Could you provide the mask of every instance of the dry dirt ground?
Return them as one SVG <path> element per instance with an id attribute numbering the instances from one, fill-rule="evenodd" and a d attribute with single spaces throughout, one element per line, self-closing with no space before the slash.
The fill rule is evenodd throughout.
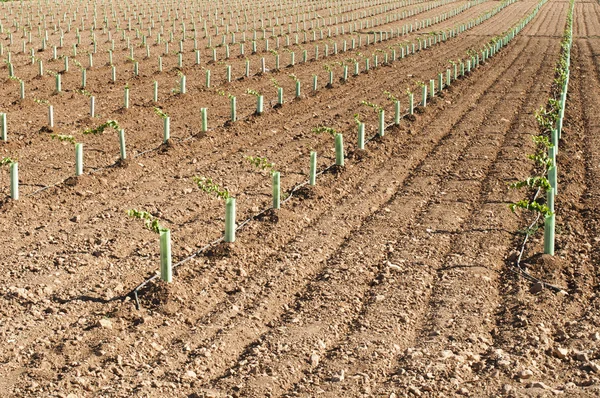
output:
<path id="1" fill-rule="evenodd" d="M 87 96 L 76 91 L 81 77 L 76 67 L 63 76 L 64 93 L 53 96 L 53 77 L 35 78 L 37 67 L 15 52 L 14 59 L 31 95 L 20 102 L 16 82 L 2 77 L 0 109 L 10 115 L 10 142 L 0 144 L 0 155 L 19 158 L 23 196 L 18 202 L 3 199 L 0 211 L 0 397 L 401 397 L 405 396 L 538 397 L 550 396 L 593 397 L 600 395 L 600 325 L 597 272 L 600 258 L 600 6 L 597 1 L 576 1 L 570 85 L 563 138 L 558 156 L 557 251 L 554 257 L 543 256 L 540 232 L 527 245 L 522 264 L 532 275 L 565 290 L 536 289 L 512 264 L 531 215 L 511 213 L 507 205 L 524 195 L 508 185 L 531 174 L 532 135 L 539 132 L 534 113 L 549 97 L 569 5 L 567 1 L 549 0 L 517 38 L 469 75 L 456 81 L 414 116 L 387 130 L 384 137 L 370 140 L 365 151 L 356 150 L 354 113 L 360 112 L 370 137 L 376 132 L 376 113 L 359 103 L 363 100 L 385 105 L 389 123 L 393 112 L 384 90 L 403 99 L 416 80 L 429 81 L 455 61 L 509 29 L 536 7 L 537 1 L 520 0 L 456 37 L 342 83 L 339 64 L 333 88 L 325 88 L 325 66 L 360 55 L 340 54 L 262 75 L 255 73 L 262 55 L 273 61 L 270 53 L 250 55 L 252 77 L 242 78 L 245 58 L 230 59 L 235 79 L 226 84 L 223 63 L 183 67 L 189 85 L 186 96 L 169 93 L 178 78 L 175 55 L 165 56 L 163 73 L 156 72 L 156 58 L 140 61 L 141 76 L 110 82 L 110 68 L 100 54 L 89 72 L 86 90 L 97 96 L 98 119 L 87 116 Z M 175 269 L 173 283 L 151 282 L 139 292 L 139 310 L 129 292 L 157 271 L 159 259 L 158 237 L 124 213 L 130 208 L 147 209 L 172 231 L 175 263 L 222 236 L 224 203 L 194 187 L 192 176 L 210 176 L 237 197 L 239 221 L 251 218 L 231 245 L 218 244 Z M 334 162 L 333 141 L 327 134 L 315 135 L 310 129 L 324 124 L 345 133 L 347 157 L 345 167 L 320 174 L 315 188 L 297 190 L 281 209 L 257 220 L 253 216 L 270 204 L 270 176 L 245 162 L 244 155 L 262 156 L 277 164 L 285 193 L 307 178 L 310 151 L 318 151 L 320 170 Z M 433 18 L 463 7 L 463 11 L 420 31 L 359 49 L 366 54 L 465 22 L 499 6 L 495 0 L 474 4 L 454 0 L 414 16 L 410 21 Z M 54 133 L 77 135 L 86 147 L 86 174 L 73 180 L 72 146 L 50 139 L 46 126 L 46 107 L 32 99 L 48 99 L 57 112 Z M 114 132 L 84 137 L 78 132 L 112 118 L 126 129 L 131 161 L 118 164 L 118 141 Z M 172 140 L 161 146 L 162 122 L 152 110 L 156 104 L 172 117 Z M 268 93 L 266 114 L 253 117 L 254 97 L 243 94 L 249 88 Z M 228 99 L 215 89 L 238 95 L 240 121 L 228 125 Z M 286 104 L 276 108 L 273 77 L 285 88 Z M 209 107 L 209 131 L 201 134 L 199 108 Z M 293 73 L 303 82 L 303 98 L 293 101 Z M 131 85 L 132 108 L 121 108 L 124 83 Z M 204 88 L 205 68 L 214 70 L 214 88 Z M 153 80 L 161 87 L 159 104 L 151 102 Z M 6 168 L 2 168 L 0 194 L 8 196 Z M 309 88 L 313 73 L 318 75 L 321 88 L 314 94 Z M 131 68 L 120 47 L 118 68 Z M 62 61 L 48 61 L 47 68 L 58 71 Z M 406 20 L 383 25 L 386 29 L 401 27 Z M 312 55 L 316 43 L 304 46 Z"/>

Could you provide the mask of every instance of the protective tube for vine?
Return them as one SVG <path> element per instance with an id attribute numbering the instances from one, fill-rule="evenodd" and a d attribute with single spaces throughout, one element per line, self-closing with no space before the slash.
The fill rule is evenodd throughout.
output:
<path id="1" fill-rule="evenodd" d="M 129 108 L 129 88 L 125 88 L 124 91 L 124 108 L 127 109 Z"/>
<path id="2" fill-rule="evenodd" d="M 552 165 L 548 168 L 548 179 L 551 186 L 555 195 L 557 194 L 557 184 L 556 153 L 555 148 L 554 146 L 549 148 L 549 157 L 552 161 Z"/>
<path id="3" fill-rule="evenodd" d="M 0 132 L 2 141 L 7 142 L 8 127 L 7 126 L 7 114 L 5 113 L 0 113 Z"/>
<path id="4" fill-rule="evenodd" d="M 163 128 L 164 126 L 163 143 L 165 143 L 169 140 L 170 136 L 170 117 L 165 117 L 164 119 Z"/>
<path id="5" fill-rule="evenodd" d="M 50 128 L 53 128 L 54 126 L 54 118 L 53 107 L 51 104 L 48 108 L 48 124 Z"/>
<path id="6" fill-rule="evenodd" d="M 358 125 L 358 149 L 363 150 L 364 150 L 365 144 L 365 126 L 363 122 L 360 122 Z"/>
<path id="7" fill-rule="evenodd" d="M 552 189 L 547 191 L 547 196 L 548 206 L 551 211 L 551 215 L 546 216 L 544 222 L 544 254 L 554 255 L 555 247 L 555 215 L 553 210 L 554 208 L 554 193 Z"/>
<path id="8" fill-rule="evenodd" d="M 299 80 L 297 80 L 295 85 L 296 91 L 296 98 L 300 98 L 301 94 L 301 84 Z"/>
<path id="9" fill-rule="evenodd" d="M 278 87 L 277 91 L 278 93 L 278 103 L 279 105 L 283 105 L 284 101 L 283 96 L 283 89 L 282 87 Z"/>
<path id="10" fill-rule="evenodd" d="M 87 72 L 85 68 L 84 67 L 81 71 L 81 84 L 82 88 L 85 88 L 87 83 Z"/>
<path id="11" fill-rule="evenodd" d="M 228 198 L 226 201 L 225 227 L 225 242 L 235 242 L 235 223 L 236 211 L 235 198 Z"/>
<path id="12" fill-rule="evenodd" d="M 313 91 L 317 91 L 318 76 L 317 75 L 313 75 Z"/>
<path id="13" fill-rule="evenodd" d="M 408 95 L 409 99 L 409 114 L 412 115 L 414 114 L 414 95 L 413 93 L 409 93 Z"/>
<path id="14" fill-rule="evenodd" d="M 235 96 L 231 96 L 230 101 L 230 107 L 231 121 L 233 122 L 237 121 L 236 99 L 236 97 Z"/>
<path id="15" fill-rule="evenodd" d="M 344 166 L 344 151 L 343 138 L 342 134 L 338 133 L 335 137 L 335 143 L 336 161 L 336 165 L 339 166 Z"/>
<path id="16" fill-rule="evenodd" d="M 381 109 L 378 114 L 379 117 L 378 134 L 381 137 L 383 137 L 385 133 L 385 111 L 382 109 Z"/>
<path id="17" fill-rule="evenodd" d="M 12 199 L 14 200 L 18 200 L 19 198 L 19 183 L 18 168 L 18 164 L 19 163 L 15 162 L 10 164 L 10 194 Z"/>
<path id="18" fill-rule="evenodd" d="M 313 151 L 310 154 L 310 164 L 309 181 L 309 185 L 314 186 L 316 183 L 316 179 L 317 159 L 317 152 Z"/>
<path id="19" fill-rule="evenodd" d="M 182 94 L 186 94 L 186 77 L 185 75 L 181 75 L 180 82 L 180 93 Z"/>
<path id="20" fill-rule="evenodd" d="M 201 108 L 201 117 L 202 121 L 201 130 L 202 132 L 206 132 L 208 131 L 207 116 L 207 108 Z"/>
<path id="21" fill-rule="evenodd" d="M 81 143 L 76 143 L 75 146 L 75 166 L 76 176 L 79 176 L 83 174 L 83 144 Z"/>
<path id="22" fill-rule="evenodd" d="M 90 98 L 90 117 L 95 117 L 95 98 L 96 97 L 92 96 Z"/>
<path id="23" fill-rule="evenodd" d="M 264 109 L 264 98 L 262 95 L 258 95 L 257 98 L 257 107 L 256 112 L 259 116 L 260 115 L 263 113 Z"/>
<path id="24" fill-rule="evenodd" d="M 162 280 L 168 283 L 172 283 L 172 267 L 171 244 L 171 237 L 170 230 L 166 229 L 160 231 L 160 258 L 161 264 L 160 275 Z"/>
<path id="25" fill-rule="evenodd" d="M 278 172 L 273 172 L 272 177 L 272 183 L 273 205 L 273 209 L 280 209 L 280 173 Z"/>
<path id="26" fill-rule="evenodd" d="M 427 86 L 424 84 L 423 83 L 422 90 L 422 106 L 425 107 L 427 106 Z"/>
<path id="27" fill-rule="evenodd" d="M 125 134 L 124 129 L 120 129 L 119 132 L 120 153 L 120 156 L 122 160 L 125 160 L 126 158 L 126 153 Z"/>
<path id="28" fill-rule="evenodd" d="M 158 101 L 158 82 L 156 81 L 154 81 L 153 86 L 153 101 L 156 102 Z"/>

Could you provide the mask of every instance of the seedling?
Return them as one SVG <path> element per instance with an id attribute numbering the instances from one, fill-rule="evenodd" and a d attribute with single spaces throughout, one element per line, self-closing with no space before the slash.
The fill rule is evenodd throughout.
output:
<path id="1" fill-rule="evenodd" d="M 9 157 L 5 157 L 0 160 L 0 167 L 6 165 L 10 165 L 17 162 L 16 159 L 13 159 Z"/>
<path id="2" fill-rule="evenodd" d="M 174 94 L 186 94 L 186 77 L 180 70 L 178 73 L 179 78 L 177 81 L 178 85 L 174 88 L 170 90 Z"/>
<path id="3" fill-rule="evenodd" d="M 247 94 L 253 95 L 257 97 L 260 97 L 262 94 L 259 92 L 251 89 L 247 89 Z"/>
<path id="4" fill-rule="evenodd" d="M 14 159 L 7 157 L 5 157 L 0 160 L 0 167 L 4 165 L 8 165 L 10 170 L 10 195 L 13 200 L 18 200 L 19 196 L 19 187 L 18 180 L 19 182 L 18 171 L 18 162 Z"/>
<path id="5" fill-rule="evenodd" d="M 139 219 L 143 220 L 146 228 L 158 234 L 162 231 L 168 230 L 161 226 L 158 219 L 153 216 L 148 212 L 144 211 L 139 211 L 136 209 L 127 210 L 127 215 L 133 218 Z"/>
<path id="6" fill-rule="evenodd" d="M 385 132 L 385 112 L 383 107 L 377 104 L 362 100 L 361 103 L 362 104 L 372 108 L 376 110 L 378 114 L 379 119 L 378 134 L 381 137 L 383 137 Z"/>
<path id="7" fill-rule="evenodd" d="M 358 149 L 363 150 L 364 150 L 365 146 L 365 126 L 363 122 L 359 119 L 360 115 L 357 113 L 358 114 L 354 114 L 354 119 L 357 124 L 358 130 Z"/>
<path id="8" fill-rule="evenodd" d="M 515 203 L 511 203 L 509 206 L 512 212 L 516 212 L 517 208 L 530 211 L 539 213 L 545 218 L 554 214 L 547 205 L 541 204 L 536 201 L 521 200 L 521 201 Z"/>
<path id="9" fill-rule="evenodd" d="M 154 107 L 154 111 L 157 115 L 163 119 L 163 142 L 166 143 L 170 138 L 170 117 L 158 107 Z"/>
<path id="10" fill-rule="evenodd" d="M 253 156 L 244 156 L 244 159 L 253 166 L 259 169 L 263 170 L 267 170 L 272 176 L 272 174 L 277 171 L 274 169 L 275 165 L 274 163 L 269 162 L 267 158 L 263 157 Z"/>
<path id="11" fill-rule="evenodd" d="M 75 176 L 79 176 L 83 174 L 83 143 L 77 143 L 74 137 L 70 135 L 51 134 L 53 135 L 49 136 L 53 139 L 56 139 L 62 142 L 69 142 L 75 146 Z"/>
<path id="12" fill-rule="evenodd" d="M 337 132 L 335 129 L 328 127 L 324 126 L 320 126 L 312 129 L 312 132 L 317 133 L 315 134 L 327 133 L 334 137 L 336 136 Z"/>
<path id="13" fill-rule="evenodd" d="M 248 94 L 256 96 L 257 100 L 257 104 L 256 113 L 257 115 L 261 115 L 263 112 L 263 95 L 257 91 L 249 89 L 246 90 Z"/>
<path id="14" fill-rule="evenodd" d="M 209 194 L 214 193 L 218 198 L 228 200 L 226 199 L 232 198 L 230 194 L 226 189 L 222 188 L 211 179 L 206 177 L 202 177 L 194 176 L 193 180 L 201 190 Z"/>
<path id="15" fill-rule="evenodd" d="M 157 107 L 153 107 L 154 111 L 160 118 L 165 119 L 169 117 L 169 115 L 161 110 L 161 109 Z"/>
<path id="16" fill-rule="evenodd" d="M 49 136 L 53 139 L 55 139 L 62 142 L 68 142 L 74 145 L 77 143 L 75 137 L 71 135 L 64 135 L 56 134 L 52 134 Z"/>
<path id="17" fill-rule="evenodd" d="M 120 130 L 120 127 L 117 121 L 113 120 L 108 120 L 108 121 L 94 128 L 87 129 L 83 131 L 83 134 L 86 135 L 92 134 L 95 135 L 101 134 L 108 128 L 112 128 L 116 130 L 116 131 Z"/>
<path id="18" fill-rule="evenodd" d="M 146 211 L 139 211 L 135 209 L 127 210 L 127 215 L 134 218 L 143 220 L 146 228 L 160 235 L 160 258 L 161 264 L 160 271 L 161 279 L 168 283 L 172 283 L 172 270 L 171 245 L 170 230 L 160 226 L 159 220 Z"/>

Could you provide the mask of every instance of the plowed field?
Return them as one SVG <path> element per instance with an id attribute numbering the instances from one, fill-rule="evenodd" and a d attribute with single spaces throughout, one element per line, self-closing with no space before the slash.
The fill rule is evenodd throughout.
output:
<path id="1" fill-rule="evenodd" d="M 564 131 L 558 156 L 557 236 L 555 257 L 543 256 L 542 232 L 532 235 L 520 263 L 532 276 L 563 290 L 537 289 L 513 264 L 532 214 L 511 212 L 508 205 L 524 195 L 508 185 L 533 173 L 527 155 L 536 149 L 530 137 L 540 132 L 534 112 L 548 102 L 569 9 L 569 1 L 548 0 L 516 37 L 494 55 L 408 115 L 407 89 L 420 101 L 419 82 L 437 81 L 438 74 L 507 32 L 535 9 L 538 1 L 497 2 L 361 2 L 344 0 L 318 6 L 313 2 L 282 2 L 293 8 L 316 7 L 304 16 L 338 33 L 319 39 L 320 29 L 307 29 L 308 41 L 293 44 L 296 22 L 282 23 L 292 39 L 287 51 L 278 27 L 267 51 L 259 28 L 257 54 L 251 52 L 252 25 L 238 16 L 240 30 L 228 60 L 222 45 L 215 63 L 203 31 L 197 31 L 201 63 L 196 66 L 193 39 L 184 40 L 183 67 L 177 66 L 178 33 L 159 73 L 157 58 L 166 48 L 155 44 L 159 23 L 148 39 L 150 58 L 135 31 L 147 34 L 151 13 L 142 2 L 76 2 L 80 7 L 69 33 L 62 16 L 76 13 L 67 4 L 11 2 L 0 5 L 4 57 L 11 51 L 16 76 L 25 83 L 26 99 L 19 99 L 19 82 L 8 78 L 8 63 L 0 66 L 0 111 L 8 117 L 8 142 L 0 142 L 0 156 L 19 159 L 21 198 L 9 199 L 8 167 L 0 168 L 0 393 L 2 397 L 350 397 L 546 396 L 593 397 L 600 395 L 600 321 L 597 278 L 600 256 L 600 3 L 589 0 L 575 1 L 571 73 Z M 133 296 L 133 289 L 159 271 L 159 236 L 125 213 L 133 208 L 148 211 L 171 231 L 174 269 L 173 283 L 151 280 Z M 236 197 L 238 229 L 235 243 L 222 243 L 225 201 L 198 189 L 192 177 L 207 176 Z M 37 60 L 22 52 L 22 29 L 12 25 L 24 15 L 36 20 L 47 14 L 48 48 L 39 50 L 37 21 L 32 31 Z M 262 211 L 271 207 L 271 177 L 248 163 L 244 156 L 266 157 L 280 172 L 285 201 L 279 210 Z M 122 28 L 132 19 L 132 31 L 111 26 L 117 79 L 112 82 L 108 51 L 110 40 L 101 27 L 107 5 L 113 5 Z M 152 5 L 156 19 L 163 7 L 189 24 L 197 6 L 213 7 L 208 0 Z M 97 136 L 80 133 L 108 120 L 116 120 L 127 135 L 128 161 L 119 161 L 119 139 L 113 129 Z M 326 125 L 345 135 L 345 166 L 335 168 L 334 138 L 311 130 Z M 74 178 L 74 147 L 51 136 L 71 134 L 85 148 L 85 174 Z M 57 53 L 71 57 L 70 71 L 64 72 L 63 59 L 52 60 L 52 47 L 59 39 L 50 15 L 63 22 L 64 45 Z M 388 125 L 384 137 L 377 136 L 377 113 L 360 101 L 383 105 Z M 366 150 L 357 149 L 354 114 L 367 124 Z M 306 186 L 310 151 L 318 152 L 317 186 Z M 92 10 L 97 6 L 97 52 L 90 68 Z M 171 139 L 163 144 L 163 122 L 153 108 L 158 107 L 171 117 Z M 47 70 L 62 74 L 62 92 L 56 93 L 54 75 L 37 76 L 39 58 Z M 403 118 L 394 126 L 394 110 L 385 90 L 400 99 Z M 124 34 L 134 43 L 140 74 L 135 77 Z M 264 94 L 265 113 L 255 116 L 255 98 L 248 89 Z M 164 40 L 181 23 L 164 13 Z M 428 47 L 400 58 L 409 44 L 428 39 Z M 71 52 L 87 6 L 89 11 L 75 58 Z M 236 95 L 238 120 L 231 123 L 228 95 Z M 213 45 L 219 43 L 225 27 L 208 29 Z M 224 2 L 224 21 L 235 29 L 228 10 L 241 2 Z M 201 108 L 208 108 L 208 131 L 201 131 Z M 283 88 L 285 101 L 278 106 L 274 80 Z M 176 93 L 181 73 L 186 76 L 187 93 Z M 301 98 L 295 98 L 292 73 L 302 84 Z M 130 107 L 123 108 L 124 85 L 130 86 Z M 462 25 L 467 29 L 441 40 L 441 34 Z M 87 69 L 87 85 L 81 88 L 81 72 L 74 60 Z M 96 98 L 96 117 L 89 115 L 89 94 Z M 242 31 L 246 31 L 245 56 L 238 56 Z M 55 126 L 47 126 L 48 105 L 53 105 Z M 349 32 L 350 16 L 365 26 Z M 152 100 L 154 81 L 159 87 L 158 103 Z M 227 83 L 225 66 L 231 66 L 233 80 Z M 347 82 L 342 79 L 343 65 L 350 65 Z M 204 83 L 208 68 L 212 78 L 211 88 Z M 318 76 L 318 91 L 312 91 L 313 75 Z M 354 77 L 354 60 L 359 61 L 360 73 Z M 280 70 L 275 69 L 275 53 L 280 56 Z M 468 24 L 492 11 L 479 24 Z M 250 3 L 248 13 L 263 9 Z M 335 77 L 326 88 L 330 69 Z M 264 28 L 272 35 L 270 18 Z M 267 71 L 259 71 L 264 56 Z"/>

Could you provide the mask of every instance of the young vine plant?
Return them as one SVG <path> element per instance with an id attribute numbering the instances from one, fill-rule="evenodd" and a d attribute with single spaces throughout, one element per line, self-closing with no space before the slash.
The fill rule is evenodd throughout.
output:
<path id="1" fill-rule="evenodd" d="M 193 180 L 201 190 L 209 194 L 215 193 L 218 198 L 223 199 L 227 199 L 231 197 L 230 193 L 226 189 L 222 188 L 211 179 L 206 177 L 202 177 L 194 176 Z"/>
<path id="2" fill-rule="evenodd" d="M 134 218 L 143 220 L 146 228 L 158 234 L 162 231 L 166 231 L 168 229 L 161 227 L 158 219 L 153 216 L 148 212 L 144 211 L 140 211 L 136 209 L 131 209 L 126 212 L 128 216 Z"/>

